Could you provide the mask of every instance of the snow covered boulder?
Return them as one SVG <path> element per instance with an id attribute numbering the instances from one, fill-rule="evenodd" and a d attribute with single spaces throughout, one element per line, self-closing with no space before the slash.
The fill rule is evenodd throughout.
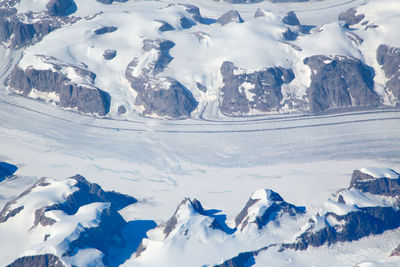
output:
<path id="1" fill-rule="evenodd" d="M 21 63 L 15 67 L 8 79 L 8 86 L 13 91 L 29 97 L 42 99 L 48 102 L 53 102 L 61 107 L 74 109 L 80 112 L 88 114 L 95 114 L 103 116 L 109 112 L 111 98 L 109 94 L 94 86 L 95 74 L 85 68 L 63 63 L 57 59 L 39 55 L 34 56 L 34 63 L 30 62 L 25 62 L 26 64 L 21 67 Z M 38 64 L 36 68 L 35 63 Z"/>
<path id="2" fill-rule="evenodd" d="M 243 23 L 244 21 L 241 17 L 238 11 L 234 10 L 230 10 L 217 19 L 216 23 L 218 23 L 222 26 L 232 22 L 239 23 Z"/>
<path id="3" fill-rule="evenodd" d="M 353 57 L 345 56 L 335 56 L 331 57 L 320 55 L 305 58 L 304 63 L 309 66 L 312 72 L 311 77 L 311 83 L 307 91 L 307 95 L 311 111 L 318 112 L 346 107 L 363 106 L 377 106 L 380 102 L 380 98 L 374 90 L 374 80 L 373 82 L 374 73 L 372 69 L 361 61 Z"/>
<path id="4" fill-rule="evenodd" d="M 281 90 L 282 85 L 289 83 L 294 79 L 294 73 L 289 69 L 278 67 L 273 67 L 250 73 L 239 73 L 236 67 L 230 62 L 224 62 L 220 69 L 223 79 L 224 85 L 221 90 L 222 94 L 221 100 L 220 109 L 224 114 L 233 116 L 252 115 L 265 112 L 278 111 L 280 107 L 280 102 L 283 97 Z"/>
<path id="5" fill-rule="evenodd" d="M 390 47 L 386 45 L 380 45 L 377 50 L 377 62 L 381 65 L 385 73 L 385 75 L 388 80 L 386 83 L 386 91 L 390 93 L 393 98 L 393 102 L 400 106 L 400 48 Z"/>
<path id="6" fill-rule="evenodd" d="M 256 229 L 260 230 L 270 222 L 286 214 L 292 216 L 296 216 L 297 214 L 301 214 L 305 212 L 305 208 L 301 207 L 297 207 L 289 203 L 285 202 L 279 194 L 271 190 L 267 189 L 262 189 L 254 192 L 254 193 L 248 201 L 242 211 L 236 216 L 235 220 L 236 226 L 239 231 L 243 231 L 254 226 Z"/>
<path id="7" fill-rule="evenodd" d="M 138 110 L 142 115 L 149 116 L 157 116 L 177 119 L 189 117 L 191 113 L 197 106 L 197 102 L 190 91 L 178 81 L 167 76 L 163 76 L 162 73 L 167 66 L 173 59 L 169 54 L 169 50 L 175 45 L 172 41 L 158 39 L 156 40 L 145 40 L 141 56 L 133 59 L 129 64 L 126 70 L 125 75 L 126 79 L 130 82 L 131 88 L 135 90 L 137 94 L 135 101 L 135 105 L 139 106 Z"/>

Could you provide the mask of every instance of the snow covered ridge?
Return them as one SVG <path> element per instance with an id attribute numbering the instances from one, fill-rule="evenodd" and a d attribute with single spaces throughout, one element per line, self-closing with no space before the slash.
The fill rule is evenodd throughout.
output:
<path id="1" fill-rule="evenodd" d="M 130 250 L 129 246 L 124 241 L 121 231 L 127 223 L 117 211 L 136 202 L 135 198 L 114 192 L 103 191 L 99 185 L 88 182 L 84 177 L 78 175 L 59 182 L 49 178 L 42 178 L 15 199 L 7 203 L 0 213 L 0 232 L 8 234 L 4 237 L 1 248 L 4 253 L 0 260 L 2 265 L 8 264 L 18 257 L 26 255 L 54 254 L 66 264 L 83 266 L 85 260 L 90 260 L 90 264 L 114 264 L 123 261 L 124 254 L 113 255 L 112 248 Z M 28 257 L 25 261 L 34 260 Z"/>
<path id="2" fill-rule="evenodd" d="M 235 5 L 236 10 L 227 10 L 227 3 L 197 3 L 200 7 L 194 6 L 192 1 L 128 1 L 62 0 L 42 1 L 35 6 L 31 0 L 7 1 L 0 10 L 2 27 L 1 42 L 10 49 L 24 48 L 21 64 L 12 67 L 15 71 L 20 67 L 25 73 L 28 66 L 23 62 L 34 62 L 37 55 L 53 57 L 70 66 L 83 66 L 97 77 L 91 85 L 112 97 L 109 107 L 100 111 L 82 107 L 86 99 L 86 94 L 76 93 L 76 99 L 81 105 L 64 105 L 58 95 L 38 87 L 28 97 L 38 98 L 89 114 L 106 115 L 112 117 L 134 117 L 137 113 L 147 116 L 177 119 L 202 116 L 207 113 L 215 118 L 223 116 L 244 116 L 271 113 L 294 112 L 317 112 L 352 107 L 375 107 L 379 105 L 396 105 L 400 103 L 398 53 L 400 42 L 392 34 L 399 23 L 399 4 L 397 0 L 367 1 L 364 5 L 342 12 L 337 20 L 321 26 L 303 25 L 294 12 L 283 12 L 279 4 L 272 5 L 270 1 L 227 1 L 239 4 L 256 2 L 252 17 L 248 15 L 250 5 Z M 20 93 L 24 91 L 14 80 L 20 76 L 9 76 L 12 92 Z M 99 97 L 89 97 L 89 107 L 96 101 L 98 106 L 105 104 Z M 229 75 L 227 63 L 232 64 L 234 71 L 233 75 Z M 41 68 L 33 63 L 31 69 Z M 125 112 L 118 112 L 121 106 Z M 272 1 L 276 3 L 289 1 Z"/>
<path id="3" fill-rule="evenodd" d="M 329 250 L 331 245 L 343 242 L 355 242 L 360 239 L 369 236 L 379 235 L 389 230 L 398 229 L 400 226 L 400 177 L 395 171 L 388 169 L 365 168 L 363 169 L 354 171 L 349 188 L 338 193 L 337 200 L 330 199 L 322 205 L 320 212 L 301 227 L 299 232 L 294 237 L 294 242 L 290 243 L 279 243 L 262 247 L 257 250 L 241 253 L 237 256 L 230 259 L 217 266 L 251 266 L 257 263 L 257 259 L 268 253 L 268 257 L 285 257 L 285 254 L 290 254 L 292 250 L 298 250 L 302 251 L 307 250 L 311 247 L 321 247 L 329 245 L 323 249 Z M 393 248 L 392 256 L 397 255 L 397 249 Z M 375 177 L 369 174 L 374 172 Z M 270 250 L 274 250 L 271 252 L 266 252 Z M 387 258 L 388 262 L 392 260 Z M 330 261 L 325 258 L 326 262 Z"/>
<path id="4" fill-rule="evenodd" d="M 330 250 L 333 245 L 349 242 L 355 242 L 366 237 L 377 238 L 382 234 L 391 235 L 390 230 L 400 229 L 400 178 L 396 172 L 390 169 L 364 168 L 353 172 L 349 188 L 339 191 L 334 197 L 323 203 L 319 212 L 315 215 L 307 213 L 305 208 L 296 206 L 285 201 L 278 193 L 266 188 L 255 191 L 239 214 L 232 221 L 218 210 L 205 208 L 198 200 L 186 198 L 182 201 L 171 218 L 155 227 L 155 223 L 147 224 L 136 221 L 126 222 L 117 211 L 136 202 L 134 198 L 114 192 L 103 191 L 99 185 L 91 183 L 79 175 L 60 181 L 47 178 L 42 178 L 12 201 L 8 202 L 0 213 L 0 232 L 8 232 L 0 247 L 5 252 L 0 259 L 1 264 L 37 264 L 50 261 L 55 266 L 120 266 L 159 266 L 163 264 L 167 266 L 252 266 L 267 255 L 280 258 L 296 253 L 295 258 L 300 258 L 315 249 Z M 393 256 L 397 255 L 396 245 L 391 248 Z"/>

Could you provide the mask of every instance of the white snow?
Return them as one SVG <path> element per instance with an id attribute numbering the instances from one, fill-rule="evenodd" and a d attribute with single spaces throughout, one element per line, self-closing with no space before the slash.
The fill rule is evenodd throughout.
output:
<path id="1" fill-rule="evenodd" d="M 370 168 L 363 168 L 358 170 L 361 172 L 367 174 L 375 178 L 383 178 L 398 179 L 400 176 L 400 174 L 393 170 L 388 168 L 374 168 L 368 167 Z"/>

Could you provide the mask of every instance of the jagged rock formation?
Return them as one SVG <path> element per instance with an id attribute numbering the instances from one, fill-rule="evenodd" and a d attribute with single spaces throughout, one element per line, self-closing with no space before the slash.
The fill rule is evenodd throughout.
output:
<path id="1" fill-rule="evenodd" d="M 217 19 L 216 23 L 218 23 L 222 26 L 232 22 L 239 23 L 243 23 L 244 21 L 241 17 L 238 11 L 234 10 L 230 10 Z"/>
<path id="2" fill-rule="evenodd" d="M 12 49 L 18 49 L 25 46 L 31 45 L 41 40 L 44 36 L 61 27 L 76 22 L 79 18 L 68 17 L 66 16 L 76 11 L 76 4 L 71 0 L 52 0 L 47 4 L 48 14 L 30 12 L 21 14 L 17 14 L 17 10 L 13 7 L 11 7 L 17 3 L 6 5 L 3 9 L 0 5 L 0 42 L 6 47 Z"/>
<path id="3" fill-rule="evenodd" d="M 144 40 L 143 55 L 139 58 L 133 59 L 129 64 L 126 70 L 125 77 L 130 83 L 132 88 L 136 91 L 137 95 L 135 101 L 135 105 L 143 107 L 142 115 L 154 115 L 172 118 L 182 118 L 189 117 L 191 112 L 197 107 L 197 103 L 190 91 L 186 88 L 178 81 L 172 78 L 163 76 L 161 74 L 173 58 L 170 56 L 169 51 L 175 44 L 170 41 L 157 39 L 159 40 Z M 149 62 L 145 66 L 141 66 L 143 62 Z"/>
<path id="4" fill-rule="evenodd" d="M 235 66 L 230 62 L 224 62 L 222 65 L 220 70 L 223 78 L 224 85 L 221 90 L 222 93 L 220 105 L 220 109 L 224 114 L 236 116 L 246 115 L 252 112 L 266 112 L 277 111 L 280 106 L 280 102 L 283 98 L 281 90 L 281 85 L 289 83 L 294 79 L 294 75 L 291 70 L 278 67 L 273 67 L 251 73 L 235 74 Z"/>
<path id="5" fill-rule="evenodd" d="M 386 45 L 380 45 L 377 50 L 377 62 L 381 65 L 385 73 L 385 75 L 388 80 L 386 83 L 386 91 L 389 93 L 395 104 L 400 105 L 400 48 L 390 47 Z"/>
<path id="6" fill-rule="evenodd" d="M 36 69 L 30 66 L 24 69 L 17 65 L 12 72 L 8 80 L 8 85 L 11 90 L 22 95 L 32 97 L 44 95 L 61 107 L 75 109 L 83 113 L 96 114 L 103 116 L 109 112 L 111 98 L 109 94 L 94 86 L 94 82 L 96 75 L 92 72 L 84 68 L 63 63 L 54 58 L 41 56 L 36 57 L 49 67 L 46 69 Z M 71 79 L 68 74 L 72 70 L 75 75 Z"/>
<path id="7" fill-rule="evenodd" d="M 12 263 L 9 265 L 6 266 L 8 267 L 30 267 L 34 266 L 47 267 L 66 267 L 66 265 L 56 256 L 52 254 L 42 254 L 44 255 L 25 256 L 17 259 Z"/>
<path id="8" fill-rule="evenodd" d="M 374 106 L 379 105 L 380 101 L 379 97 L 373 89 L 374 84 L 373 79 L 374 74 L 373 70 L 358 59 L 346 56 L 336 56 L 332 57 L 317 55 L 305 59 L 304 63 L 308 65 L 312 71 L 310 87 L 307 90 L 307 95 L 309 102 L 310 108 L 312 112 L 318 112 L 345 107 L 362 106 Z"/>

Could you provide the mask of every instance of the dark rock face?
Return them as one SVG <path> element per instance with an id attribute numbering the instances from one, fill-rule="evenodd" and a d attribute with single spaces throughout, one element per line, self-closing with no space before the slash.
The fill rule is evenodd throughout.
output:
<path id="1" fill-rule="evenodd" d="M 9 86 L 12 90 L 25 96 L 29 95 L 33 89 L 43 92 L 49 93 L 54 92 L 59 96 L 59 102 L 57 104 L 62 107 L 69 108 L 74 108 L 83 113 L 106 115 L 109 111 L 111 98 L 109 94 L 94 86 L 93 86 L 96 75 L 88 70 L 75 66 L 56 63 L 50 63 L 55 68 L 52 70 L 39 70 L 29 67 L 25 70 L 22 69 L 18 66 L 15 67 L 9 78 L 8 83 Z M 74 84 L 62 71 L 65 67 L 70 67 L 74 69 L 75 73 L 90 82 L 86 84 Z"/>
<path id="2" fill-rule="evenodd" d="M 66 267 L 66 265 L 56 256 L 52 254 L 45 254 L 43 255 L 27 256 L 19 258 L 9 265 L 6 267 L 30 267 L 34 266 L 47 267 Z"/>
<path id="3" fill-rule="evenodd" d="M 297 16 L 294 11 L 289 11 L 291 12 L 288 12 L 286 16 L 282 19 L 282 22 L 288 25 L 292 26 L 296 26 L 300 25 L 300 23 L 297 17 Z"/>
<path id="4" fill-rule="evenodd" d="M 39 21 L 31 24 L 20 21 L 14 16 L 9 18 L 0 18 L 0 42 L 6 42 L 10 41 L 9 48 L 16 49 L 28 45 L 40 40 L 44 36 L 55 29 L 59 27 L 59 25 L 54 24 L 49 21 Z"/>
<path id="5" fill-rule="evenodd" d="M 278 67 L 273 67 L 252 73 L 234 75 L 235 66 L 230 62 L 224 62 L 222 65 L 220 70 L 223 78 L 224 85 L 221 90 L 223 94 L 221 103 L 220 104 L 220 109 L 224 114 L 236 116 L 247 114 L 253 110 L 264 112 L 278 110 L 281 101 L 283 97 L 281 91 L 281 86 L 285 83 L 289 83 L 294 79 L 294 75 L 291 70 Z"/>
<path id="6" fill-rule="evenodd" d="M 73 13 L 77 10 L 77 6 L 73 0 L 50 0 L 46 5 L 46 7 L 48 11 L 51 16 L 67 16 Z"/>
<path id="7" fill-rule="evenodd" d="M 396 210 L 391 207 L 368 207 L 364 208 L 360 208 L 360 211 L 353 211 L 341 216 L 333 213 L 328 213 L 323 216 L 326 218 L 331 216 L 342 224 L 339 226 L 334 226 L 328 225 L 315 233 L 311 232 L 306 232 L 302 234 L 294 244 L 284 244 L 283 247 L 288 248 L 292 248 L 298 250 L 302 250 L 306 249 L 310 246 L 317 247 L 326 244 L 330 245 L 339 242 L 353 241 L 371 235 L 380 234 L 388 230 L 391 230 L 400 227 L 400 211 Z"/>
<path id="8" fill-rule="evenodd" d="M 216 23 L 218 23 L 222 26 L 232 22 L 241 23 L 245 22 L 244 21 L 241 17 L 238 11 L 234 10 L 230 10 L 217 19 Z"/>
<path id="9" fill-rule="evenodd" d="M 390 47 L 386 45 L 380 45 L 377 50 L 377 60 L 380 65 L 382 65 L 382 69 L 384 70 L 386 78 L 390 79 L 386 82 L 386 91 L 390 92 L 395 99 L 397 105 L 400 105 L 400 48 Z"/>
<path id="10" fill-rule="evenodd" d="M 393 197 L 400 196 L 400 175 L 398 179 L 394 179 L 383 177 L 379 178 L 375 178 L 367 174 L 363 173 L 356 169 L 353 173 L 349 189 L 354 188 L 363 192 L 364 193 L 368 192 L 369 193 L 377 195 L 389 196 Z"/>
<path id="11" fill-rule="evenodd" d="M 373 81 L 374 73 L 372 69 L 354 57 L 340 56 L 330 57 L 318 55 L 304 59 L 304 63 L 308 65 L 312 71 L 310 87 L 306 90 L 310 106 L 312 112 L 319 112 L 343 107 L 360 106 L 374 106 L 378 105 L 380 101 L 379 97 L 373 89 Z"/>
<path id="12" fill-rule="evenodd" d="M 16 166 L 5 162 L 0 162 L 0 182 L 5 179 L 5 178 L 14 174 L 18 169 Z"/>
<path id="13" fill-rule="evenodd" d="M 177 119 L 182 118 L 189 117 L 191 112 L 197 107 L 197 102 L 194 98 L 191 92 L 178 81 L 172 78 L 160 76 L 160 75 L 172 60 L 169 51 L 175 44 L 171 41 L 159 40 L 144 40 L 143 55 L 145 58 L 152 50 L 156 50 L 158 55 L 156 60 L 149 64 L 142 70 L 140 75 L 133 75 L 133 71 L 138 65 L 140 59 L 136 58 L 128 65 L 125 76 L 130 83 L 132 88 L 138 93 L 135 100 L 135 104 L 144 107 L 143 115 L 155 115 Z"/>
<path id="14" fill-rule="evenodd" d="M 52 12 L 69 12 L 73 10 L 72 6 L 74 5 L 73 0 L 52 0 L 47 4 L 48 8 L 54 8 L 49 14 L 27 12 L 29 13 L 17 14 L 17 9 L 8 7 L 4 8 L 0 5 L 0 43 L 1 43 L 8 48 L 15 49 L 34 44 L 42 39 L 47 34 L 65 25 L 73 23 L 80 19 L 72 17 L 67 17 L 68 14 L 60 15 L 53 14 Z M 61 10 L 56 9 L 61 7 L 65 8 Z M 70 8 L 66 6 L 71 5 Z"/>
<path id="15" fill-rule="evenodd" d="M 100 35 L 108 33 L 114 32 L 119 28 L 112 26 L 105 26 L 95 30 L 95 34 Z"/>
<path id="16" fill-rule="evenodd" d="M 295 216 L 299 214 L 305 213 L 305 207 L 298 207 L 289 203 L 285 202 L 279 194 L 275 192 L 271 191 L 269 198 L 269 200 L 274 202 L 270 206 L 266 207 L 264 205 L 262 214 L 256 217 L 254 221 L 249 221 L 248 212 L 251 207 L 255 204 L 261 200 L 259 199 L 254 199 L 250 198 L 243 209 L 235 218 L 235 223 L 241 232 L 249 223 L 255 223 L 258 229 L 261 229 L 269 223 L 269 222 L 274 220 L 286 213 L 291 216 Z"/>
<path id="17" fill-rule="evenodd" d="M 364 19 L 365 15 L 364 14 L 360 14 L 356 15 L 357 14 L 357 10 L 353 8 L 352 8 L 340 14 L 339 15 L 338 20 L 341 21 L 345 22 L 345 27 L 349 27 L 349 26 L 357 24 Z"/>
<path id="18" fill-rule="evenodd" d="M 110 60 L 114 58 L 115 58 L 115 57 L 117 53 L 117 51 L 115 50 L 114 50 L 109 49 L 105 50 L 103 54 L 103 58 L 106 60 Z"/>

